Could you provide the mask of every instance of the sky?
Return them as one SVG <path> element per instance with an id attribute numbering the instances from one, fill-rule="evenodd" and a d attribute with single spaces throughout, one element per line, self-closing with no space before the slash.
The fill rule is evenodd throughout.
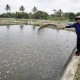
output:
<path id="1" fill-rule="evenodd" d="M 11 12 L 14 12 L 19 11 L 19 8 L 22 4 L 25 8 L 25 12 L 31 12 L 33 7 L 36 6 L 38 10 L 41 10 L 50 13 L 48 14 L 53 14 L 54 13 L 53 10 L 56 9 L 57 10 L 62 9 L 64 13 L 65 12 L 76 12 L 74 13 L 79 12 L 80 12 L 80 0 L 1 0 L 0 3 L 0 13 L 6 12 L 5 9 L 6 4 L 9 4 L 11 7 Z"/>

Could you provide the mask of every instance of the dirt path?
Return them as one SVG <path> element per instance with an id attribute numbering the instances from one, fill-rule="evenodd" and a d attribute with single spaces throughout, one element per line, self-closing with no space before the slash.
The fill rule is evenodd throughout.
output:
<path id="1" fill-rule="evenodd" d="M 80 59 L 79 57 L 79 62 L 77 72 L 76 72 L 74 80 L 80 80 Z"/>

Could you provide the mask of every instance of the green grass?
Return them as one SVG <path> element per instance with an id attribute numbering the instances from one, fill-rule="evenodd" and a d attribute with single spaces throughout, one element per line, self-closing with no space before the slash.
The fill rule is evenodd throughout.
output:
<path id="1" fill-rule="evenodd" d="M 43 26 L 43 25 L 52 23 L 58 25 L 60 24 L 66 26 L 64 25 L 72 24 L 74 22 L 62 21 L 58 20 L 58 21 L 49 20 L 45 20 L 33 19 L 21 19 L 7 18 L 0 18 L 0 25 L 15 25 L 28 24 L 36 26 Z M 68 29 L 66 30 L 70 30 L 74 31 L 74 29 Z M 53 26 L 47 26 L 50 27 L 55 27 Z M 31 21 L 31 22 L 30 23 L 30 21 Z"/>

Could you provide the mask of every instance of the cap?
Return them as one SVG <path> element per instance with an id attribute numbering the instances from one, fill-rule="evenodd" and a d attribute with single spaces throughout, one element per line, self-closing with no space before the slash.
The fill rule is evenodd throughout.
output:
<path id="1" fill-rule="evenodd" d="M 76 16 L 78 17 L 75 17 L 75 20 L 80 19 L 80 16 Z"/>

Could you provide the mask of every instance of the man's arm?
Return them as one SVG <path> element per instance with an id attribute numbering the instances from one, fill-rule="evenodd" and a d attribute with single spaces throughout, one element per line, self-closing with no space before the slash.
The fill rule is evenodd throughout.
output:
<path id="1" fill-rule="evenodd" d="M 58 27 L 56 27 L 61 29 L 70 28 L 75 28 L 76 24 L 74 22 L 74 24 L 67 26 L 62 25 L 58 25 Z"/>
<path id="2" fill-rule="evenodd" d="M 74 24 L 67 26 L 64 27 L 66 28 L 74 28 L 75 26 L 75 22 Z"/>

